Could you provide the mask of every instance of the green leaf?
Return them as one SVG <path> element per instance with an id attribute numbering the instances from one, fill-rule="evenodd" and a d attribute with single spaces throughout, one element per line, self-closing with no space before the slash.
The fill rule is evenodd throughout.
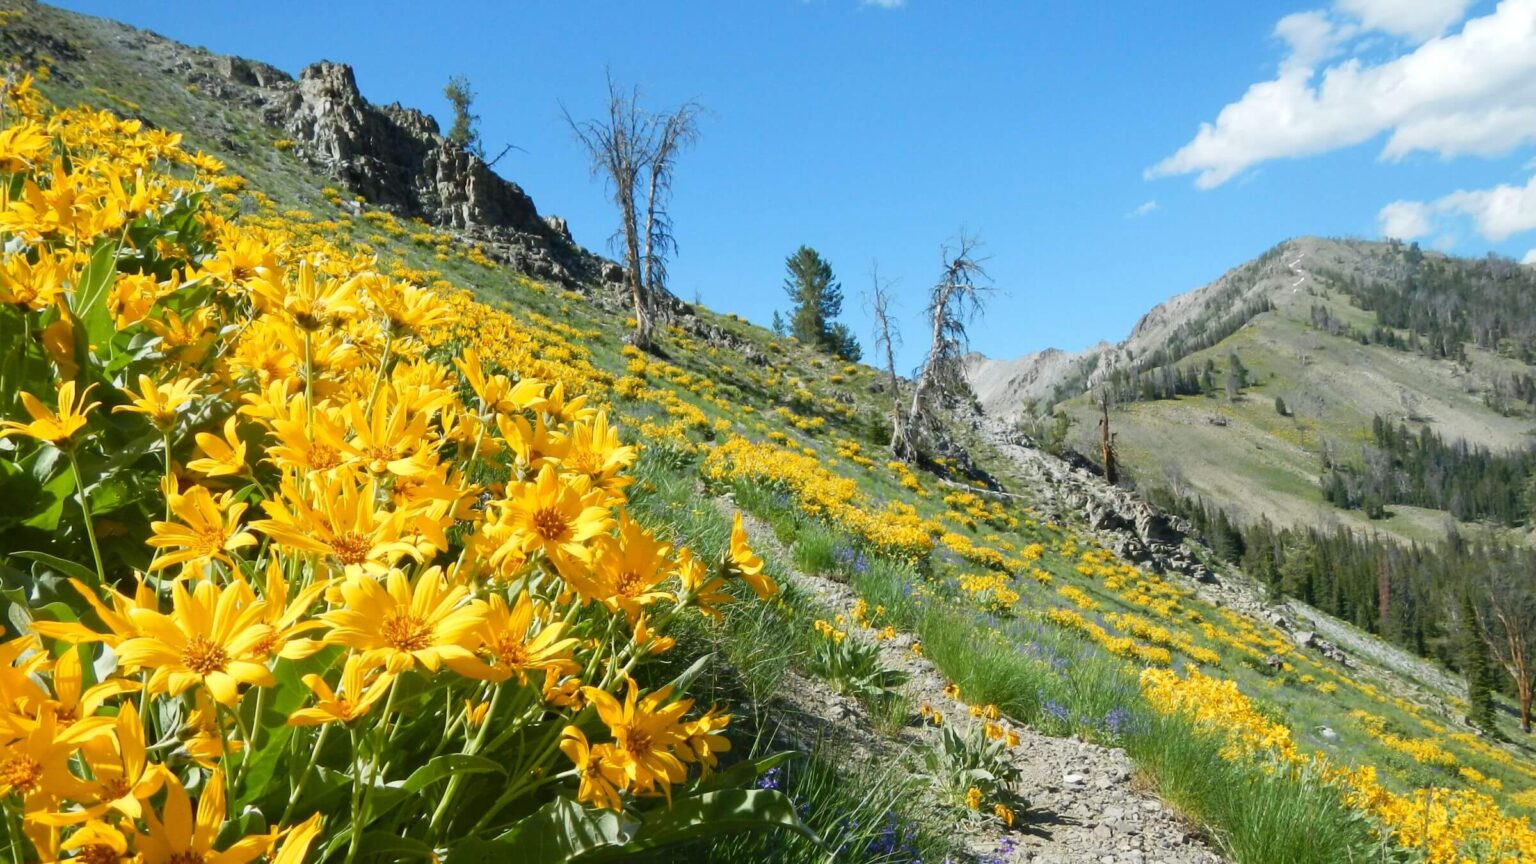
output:
<path id="1" fill-rule="evenodd" d="M 114 335 L 113 322 L 107 308 L 106 300 L 116 273 L 117 240 L 107 238 L 100 241 L 92 253 L 89 263 L 82 269 L 71 298 L 71 310 L 77 320 L 77 339 L 84 338 L 86 345 L 104 346 Z"/>
<path id="2" fill-rule="evenodd" d="M 753 761 L 749 760 L 740 762 L 722 771 L 717 771 L 699 780 L 696 787 L 696 792 L 705 792 L 721 789 L 741 788 L 748 785 L 767 772 L 789 761 L 798 755 L 795 751 L 784 751 Z"/>
<path id="3" fill-rule="evenodd" d="M 93 584 L 99 579 L 95 570 L 80 564 L 41 551 L 18 551 L 10 553 L 12 556 L 40 563 L 58 572 L 80 579 L 88 584 Z"/>
<path id="4" fill-rule="evenodd" d="M 570 861 L 599 849 L 619 847 L 631 840 L 638 824 L 633 818 L 607 810 L 588 809 L 566 798 L 557 798 L 519 821 L 503 834 L 490 841 L 469 837 L 452 847 L 445 858 L 445 864 L 500 864 L 511 861 L 527 864 L 553 864 Z"/>
<path id="5" fill-rule="evenodd" d="M 447 779 L 455 774 L 502 773 L 504 769 L 499 763 L 484 757 L 465 754 L 448 754 L 435 757 L 411 774 L 399 787 L 403 791 L 413 793 L 421 790 L 435 782 Z"/>
<path id="6" fill-rule="evenodd" d="M 66 460 L 51 461 L 40 456 L 34 464 L 33 477 L 44 482 L 34 504 L 35 511 L 26 518 L 23 525 L 51 532 L 57 530 L 63 514 L 65 503 L 75 493 L 75 482 L 72 469 Z M 57 469 L 56 473 L 42 474 L 45 465 L 50 469 Z M 41 453 L 57 453 L 51 448 L 42 448 Z"/>
<path id="7" fill-rule="evenodd" d="M 382 831 L 371 831 L 363 834 L 359 842 L 358 856 L 361 861 L 389 861 L 394 862 L 417 861 L 430 861 L 433 857 L 433 849 L 422 841 Z"/>
<path id="8" fill-rule="evenodd" d="M 705 654 L 699 658 L 669 683 L 676 693 L 686 692 L 689 687 L 702 672 L 713 658 L 714 654 Z"/>
<path id="9" fill-rule="evenodd" d="M 584 862 L 615 860 L 638 852 L 721 834 L 768 829 L 792 830 L 821 845 L 821 839 L 801 821 L 790 798 L 777 790 L 726 789 L 674 801 L 670 808 L 662 808 L 646 814 L 633 840 L 611 854 L 606 852 L 579 859 Z"/>

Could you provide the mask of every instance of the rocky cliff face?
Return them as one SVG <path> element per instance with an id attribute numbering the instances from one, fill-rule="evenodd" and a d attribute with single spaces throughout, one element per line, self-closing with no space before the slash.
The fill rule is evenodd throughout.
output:
<path id="1" fill-rule="evenodd" d="M 468 234 L 511 263 L 532 275 L 568 282 L 595 278 L 600 263 L 573 243 L 562 219 L 542 219 L 531 199 L 519 186 L 496 175 L 481 158 L 445 140 L 432 116 L 396 104 L 375 107 L 361 96 L 350 66 L 323 61 L 304 68 L 297 81 L 271 75 L 271 68 L 236 60 L 230 63 L 230 81 L 264 90 L 262 113 L 268 124 L 281 128 L 296 143 L 295 152 L 373 204 Z"/>
<path id="2" fill-rule="evenodd" d="M 541 216 L 531 198 L 518 185 L 497 175 L 482 159 L 445 140 L 432 116 L 396 104 L 377 106 L 363 98 L 350 66 L 323 61 L 306 67 L 297 78 L 273 66 L 244 58 L 220 55 L 115 22 L 78 15 L 40 4 L 0 0 L 0 6 L 20 5 L 26 13 L 0 32 L 0 49 L 30 66 L 48 65 L 65 98 L 78 98 L 148 122 L 195 129 L 215 154 L 234 162 L 251 157 L 253 143 L 246 133 L 262 125 L 295 144 L 292 151 L 334 184 L 378 207 L 454 231 L 483 247 L 487 254 L 533 276 L 570 285 L 615 281 L 615 268 L 574 243 L 563 219 Z M 109 92 L 96 82 L 112 83 L 109 93 L 130 92 L 147 104 L 102 95 Z"/>
<path id="3" fill-rule="evenodd" d="M 574 246 L 562 220 L 541 218 L 532 200 L 517 184 L 498 176 L 478 156 L 444 139 L 433 117 L 400 105 L 374 106 L 362 97 L 350 66 L 322 61 L 304 69 L 297 81 L 279 80 L 266 96 L 263 114 L 269 124 L 280 128 L 296 142 L 295 151 L 375 205 L 473 235 L 531 274 L 566 280 L 590 273 L 593 263 Z"/>

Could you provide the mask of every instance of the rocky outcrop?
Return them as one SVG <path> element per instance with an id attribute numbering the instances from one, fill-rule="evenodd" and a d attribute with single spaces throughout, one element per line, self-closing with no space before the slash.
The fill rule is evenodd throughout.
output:
<path id="1" fill-rule="evenodd" d="M 444 139 L 435 120 L 421 111 L 396 104 L 376 107 L 362 97 L 350 66 L 321 61 L 303 69 L 297 81 L 275 81 L 262 113 L 267 121 L 295 141 L 295 152 L 374 205 L 471 236 L 520 269 L 535 276 L 571 282 L 594 277 L 599 263 L 573 243 L 563 220 L 541 217 L 531 199 L 520 187 L 494 173 L 480 157 Z M 230 79 L 245 83 L 252 77 L 236 66 Z"/>
<path id="2" fill-rule="evenodd" d="M 1105 546 L 1124 559 L 1188 586 L 1207 602 L 1231 609 L 1293 636 L 1298 646 L 1348 668 L 1352 660 L 1336 645 L 1297 625 L 1298 612 L 1290 603 L 1272 604 L 1263 587 L 1236 568 L 1224 568 L 1219 575 L 1204 560 L 1214 560 L 1191 535 L 1192 527 L 1187 521 L 1164 513 L 1130 491 L 1109 484 L 1083 464 L 1074 465 L 1041 451 L 1008 424 L 996 419 L 983 419 L 978 426 L 1024 479 L 1030 493 L 1021 497 L 1032 502 L 1046 517 L 1056 521 L 1084 520 Z"/>

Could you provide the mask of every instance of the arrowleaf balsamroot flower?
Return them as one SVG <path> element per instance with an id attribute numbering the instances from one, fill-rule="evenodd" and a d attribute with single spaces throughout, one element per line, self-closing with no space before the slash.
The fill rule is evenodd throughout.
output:
<path id="1" fill-rule="evenodd" d="M 577 726 L 566 726 L 562 733 L 560 748 L 574 765 L 579 779 L 577 800 L 616 811 L 623 810 L 619 792 L 626 782 L 625 774 L 618 764 L 614 744 L 608 743 L 590 745 L 584 733 Z"/>
<path id="2" fill-rule="evenodd" d="M 86 783 L 89 791 L 76 799 L 87 805 L 83 809 L 38 815 L 37 822 L 53 825 L 69 825 L 103 817 L 111 810 L 135 820 L 142 817 L 145 805 L 162 787 L 165 775 L 147 761 L 147 750 L 142 721 L 132 700 L 125 700 L 111 723 L 113 734 L 90 739 L 82 747 L 92 779 Z"/>
<path id="3" fill-rule="evenodd" d="M 222 769 L 215 769 L 205 784 L 198 799 L 195 820 L 189 796 L 179 780 L 166 769 L 162 768 L 166 775 L 166 797 L 159 815 L 148 809 L 143 816 L 149 830 L 142 832 L 135 830 L 135 847 L 147 864 L 245 864 L 266 853 L 271 845 L 271 835 L 259 834 L 240 838 L 223 851 L 214 850 L 213 845 L 223 827 L 227 816 L 223 774 Z"/>
<path id="4" fill-rule="evenodd" d="M 598 599 L 616 611 L 622 610 L 632 623 L 646 605 L 673 598 L 670 593 L 656 587 L 671 574 L 669 557 L 671 545 L 659 542 L 626 514 L 619 517 L 618 536 L 604 535 L 597 538 L 589 577 L 572 571 L 567 578 L 586 599 Z"/>
<path id="5" fill-rule="evenodd" d="M 724 564 L 727 571 L 737 576 L 747 583 L 758 597 L 765 600 L 777 593 L 777 586 L 773 579 L 765 573 L 763 559 L 751 550 L 743 523 L 742 515 L 738 511 L 734 518 L 729 547 L 725 555 Z"/>
<path id="6" fill-rule="evenodd" d="M 328 556 L 343 567 L 348 574 L 365 571 L 376 576 L 386 573 L 393 564 L 405 556 L 418 557 L 416 546 L 400 541 L 402 514 L 376 509 L 376 483 L 371 477 L 360 479 L 345 471 L 310 476 L 304 487 L 291 477 L 283 479 L 280 496 L 261 503 L 269 518 L 251 523 L 251 527 L 269 536 L 278 545 L 298 551 L 315 552 Z"/>
<path id="7" fill-rule="evenodd" d="M 702 615 L 721 621 L 724 617 L 716 607 L 730 603 L 735 599 L 725 588 L 725 579 L 719 572 L 707 567 L 686 547 L 678 551 L 676 571 L 683 589 L 679 597 L 679 604 L 696 606 Z"/>
<path id="8" fill-rule="evenodd" d="M 175 426 L 181 408 L 192 402 L 196 395 L 197 380 L 189 378 L 180 378 L 165 384 L 156 383 L 150 376 L 141 374 L 138 379 L 139 391 L 133 396 L 129 405 L 120 405 L 113 408 L 113 413 L 136 413 L 144 415 L 160 432 L 167 432 Z"/>
<path id="9" fill-rule="evenodd" d="M 349 654 L 345 662 L 338 687 L 333 690 L 320 674 L 305 674 L 301 680 L 316 696 L 314 707 L 300 709 L 292 713 L 287 722 L 296 726 L 308 726 L 334 722 L 346 724 L 367 714 L 371 708 L 388 690 L 395 676 L 378 665 L 368 666 L 361 654 Z"/>
<path id="10" fill-rule="evenodd" d="M 272 632 L 263 619 L 266 604 L 254 598 L 249 587 L 240 581 L 221 587 L 210 581 L 199 582 L 191 591 L 180 580 L 172 585 L 173 614 L 165 615 L 149 609 L 130 609 L 128 615 L 142 635 L 124 641 L 115 649 L 123 667 L 153 670 L 147 685 L 150 694 L 179 695 L 202 683 L 214 700 L 228 707 L 238 703 L 240 685 L 273 686 L 275 678 L 255 650 Z"/>
<path id="11" fill-rule="evenodd" d="M 685 744 L 687 733 L 679 721 L 691 705 L 691 700 L 685 699 L 666 704 L 672 688 L 664 688 L 639 699 L 637 684 L 629 678 L 626 698 L 622 704 L 610 693 L 598 687 L 584 687 L 583 692 L 610 730 L 614 740 L 612 756 L 625 777 L 629 789 L 638 794 L 655 794 L 658 789 L 670 800 L 670 785 L 686 780 L 686 769 L 673 750 Z"/>
<path id="12" fill-rule="evenodd" d="M 339 586 L 342 606 L 320 616 L 331 628 L 324 641 L 363 653 L 365 663 L 384 663 L 393 675 L 407 671 L 418 664 L 428 671 L 435 671 L 446 661 L 471 659 L 477 646 L 475 633 L 486 618 L 486 602 L 468 599 L 468 589 L 462 585 L 450 585 L 444 580 L 442 569 L 434 566 L 417 575 L 414 586 L 404 572 L 392 569 L 382 582 L 360 574 L 349 577 Z"/>
<path id="13" fill-rule="evenodd" d="M 99 402 L 85 402 L 95 385 L 87 386 L 76 400 L 76 384 L 72 379 L 60 384 L 57 393 L 57 414 L 29 392 L 22 391 L 20 395 L 23 406 L 32 419 L 30 423 L 11 421 L 0 422 L 0 438 L 22 435 L 48 443 L 61 450 L 71 450 L 78 442 L 77 436 L 87 425 L 87 415 L 98 406 Z"/>
<path id="14" fill-rule="evenodd" d="M 222 437 L 209 433 L 196 433 L 196 443 L 205 457 L 193 460 L 187 464 L 188 469 L 211 477 L 232 476 L 247 473 L 246 446 L 238 437 L 236 416 L 231 415 L 224 424 Z"/>
<path id="15" fill-rule="evenodd" d="M 71 758 L 87 741 L 110 733 L 113 722 L 112 718 L 106 717 L 83 719 L 60 730 L 53 706 L 44 705 L 41 710 L 35 724 L 0 751 L 0 797 L 15 795 L 25 800 L 50 801 L 60 796 L 79 797 L 89 793 L 86 784 L 68 770 Z"/>
<path id="16" fill-rule="evenodd" d="M 548 620 L 548 609 L 524 591 L 510 609 L 500 593 L 490 595 L 484 618 L 473 634 L 481 644 L 475 657 L 446 659 L 447 665 L 460 675 L 500 683 L 515 677 L 520 684 L 526 683 L 528 673 L 550 670 L 559 675 L 575 674 L 580 668 L 573 655 L 578 639 L 564 637 L 566 622 Z M 532 627 L 536 621 L 540 624 L 536 632 Z"/>
<path id="17" fill-rule="evenodd" d="M 154 534 L 146 541 L 149 546 L 162 551 L 151 564 L 150 571 L 156 571 L 176 565 L 187 565 L 182 575 L 196 573 L 215 560 L 231 568 L 235 566 L 231 554 L 243 548 L 258 545 L 257 537 L 240 527 L 240 519 L 248 505 L 232 501 L 233 492 L 226 492 L 216 497 L 203 486 L 192 486 L 184 493 L 168 495 L 170 509 L 180 522 L 157 521 L 150 523 Z"/>
<path id="18" fill-rule="evenodd" d="M 507 543 L 523 554 L 541 551 L 558 566 L 567 567 L 573 561 L 586 561 L 589 555 L 586 543 L 607 530 L 613 525 L 609 509 L 602 505 L 603 493 L 589 489 L 584 477 L 567 482 L 552 466 L 544 466 L 534 480 L 522 483 L 509 490 L 501 519 L 514 533 Z"/>

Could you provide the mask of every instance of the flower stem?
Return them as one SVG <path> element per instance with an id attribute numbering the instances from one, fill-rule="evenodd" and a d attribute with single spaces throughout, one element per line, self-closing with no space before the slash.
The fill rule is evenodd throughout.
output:
<path id="1" fill-rule="evenodd" d="M 278 827 L 286 826 L 296 804 L 301 798 L 310 776 L 313 772 L 324 744 L 326 736 L 332 724 L 322 724 L 316 739 L 309 759 L 304 771 L 300 776 L 290 798 L 289 802 L 278 822 Z"/>
<path id="2" fill-rule="evenodd" d="M 76 482 L 79 500 L 83 515 L 87 535 L 92 551 L 97 573 L 96 588 L 105 583 L 105 569 L 95 532 L 84 480 L 79 467 L 75 452 L 71 449 L 66 451 Z"/>

